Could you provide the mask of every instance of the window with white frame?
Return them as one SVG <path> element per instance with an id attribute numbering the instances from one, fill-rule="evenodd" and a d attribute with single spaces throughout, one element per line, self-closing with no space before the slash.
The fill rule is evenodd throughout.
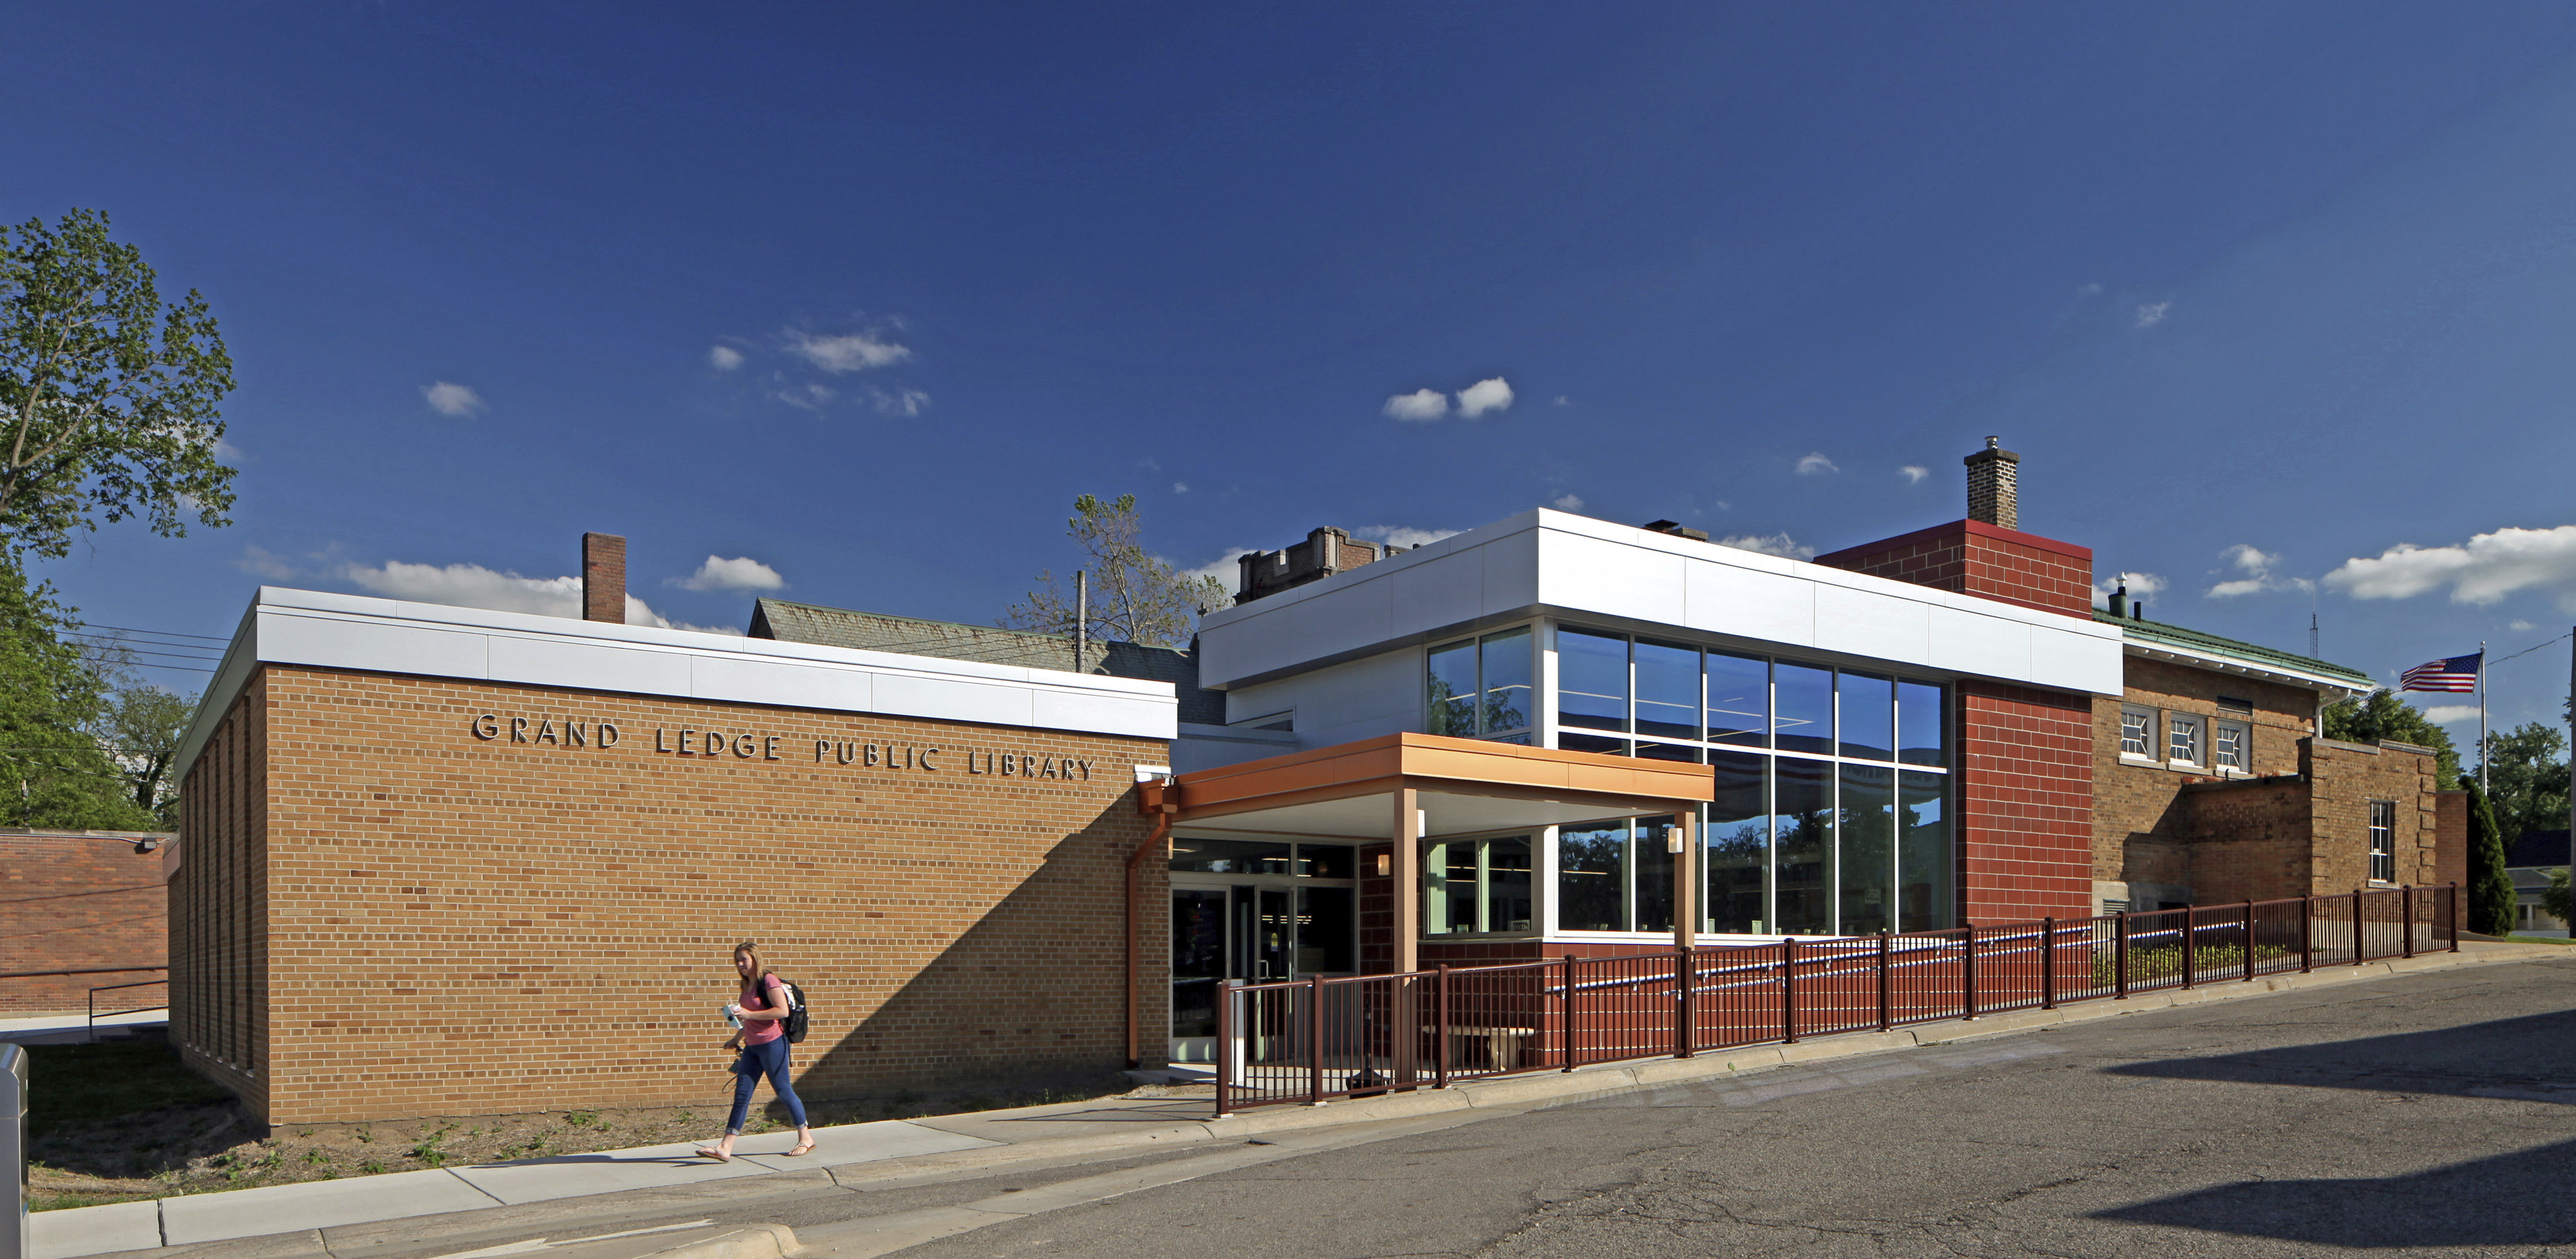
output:
<path id="1" fill-rule="evenodd" d="M 2152 710 L 2137 708 L 2123 708 L 2121 715 L 2121 732 L 2120 751 L 2122 755 L 2150 759 L 2154 758 L 2155 714 Z"/>
<path id="2" fill-rule="evenodd" d="M 1533 702 L 1532 634 L 1526 626 L 1434 647 L 1426 655 L 1426 729 L 1428 733 L 1526 744 L 1531 741 Z"/>
<path id="3" fill-rule="evenodd" d="M 2396 807 L 2393 801 L 2371 801 L 2369 827 L 2370 865 L 2370 880 L 2380 883 L 2396 882 L 2395 844 L 2394 840 Z"/>
<path id="4" fill-rule="evenodd" d="M 2174 714 L 2167 718 L 2169 761 L 2196 766 L 2203 763 L 2202 748 L 2204 733 L 2202 720 L 2197 716 Z"/>
<path id="5" fill-rule="evenodd" d="M 2212 724 L 2211 735 L 2212 766 L 2218 770 L 2251 774 L 2250 742 L 2251 734 L 2250 726 L 2242 722 L 2217 721 Z"/>

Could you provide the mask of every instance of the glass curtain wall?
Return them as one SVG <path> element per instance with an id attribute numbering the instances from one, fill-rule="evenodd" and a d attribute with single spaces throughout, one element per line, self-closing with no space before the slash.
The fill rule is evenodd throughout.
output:
<path id="1" fill-rule="evenodd" d="M 1768 934 L 1845 934 L 1946 928 L 1953 920 L 1947 693 L 1940 685 L 1875 672 L 1712 649 L 1647 637 L 1560 626 L 1556 633 L 1558 687 L 1554 702 L 1561 749 L 1711 764 L 1717 789 L 1704 828 L 1703 932 Z M 1559 847 L 1560 930 L 1643 932 L 1669 928 L 1670 898 L 1661 834 L 1641 821 L 1563 831 Z M 1434 650 L 1434 659 L 1478 645 L 1471 640 Z"/>
<path id="2" fill-rule="evenodd" d="M 1535 711 L 1533 638 L 1529 627 L 1523 627 L 1433 647 L 1427 654 L 1426 701 L 1426 731 L 1432 734 L 1530 744 Z"/>

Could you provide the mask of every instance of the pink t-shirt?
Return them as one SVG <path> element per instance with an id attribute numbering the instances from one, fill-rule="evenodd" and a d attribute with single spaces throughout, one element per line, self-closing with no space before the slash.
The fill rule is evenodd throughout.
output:
<path id="1" fill-rule="evenodd" d="M 747 982 L 743 985 L 737 1004 L 748 1010 L 786 1010 L 790 1004 L 782 981 L 772 973 L 762 976 L 765 992 L 756 994 L 754 984 Z M 778 1019 L 759 1019 L 744 1017 L 741 1041 L 745 1047 L 766 1043 L 780 1038 L 785 1032 L 784 1020 Z"/>

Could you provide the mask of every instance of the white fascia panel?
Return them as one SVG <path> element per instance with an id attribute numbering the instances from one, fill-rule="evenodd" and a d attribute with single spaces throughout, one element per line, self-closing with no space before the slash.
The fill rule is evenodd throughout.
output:
<path id="1" fill-rule="evenodd" d="M 2125 690 L 2123 653 L 2117 640 L 2105 640 L 2097 634 L 2041 625 L 2032 627 L 2031 666 L 2033 680 L 2038 684 L 2102 695 L 2119 695 Z M 2085 628 L 2090 630 L 2090 622 L 2079 622 Z"/>
<path id="2" fill-rule="evenodd" d="M 1693 559 L 1686 568 L 1686 620 L 1687 627 L 1786 645 L 1811 647 L 1816 645 L 1818 616 L 1815 584 L 1782 574 L 1759 571 L 1751 567 Z"/>
<path id="3" fill-rule="evenodd" d="M 258 662 L 479 679 L 489 677 L 488 636 L 436 625 L 313 615 L 263 608 L 257 610 L 250 646 Z"/>
<path id="4" fill-rule="evenodd" d="M 1929 609 L 1927 663 L 1934 668 L 2012 680 L 2030 680 L 2032 627 L 2020 621 L 1938 606 Z"/>
<path id="5" fill-rule="evenodd" d="M 482 635 L 489 646 L 489 680 L 539 686 L 648 694 L 683 695 L 691 693 L 691 657 L 678 652 L 657 651 L 629 644 L 539 638 L 505 634 Z"/>
<path id="6" fill-rule="evenodd" d="M 1479 616 L 1501 616 L 1537 604 L 1540 566 L 1540 533 L 1535 527 L 1504 535 L 1472 549 L 1481 562 L 1481 596 L 1475 612 Z"/>
<path id="7" fill-rule="evenodd" d="M 797 665 L 786 662 L 715 657 L 687 661 L 690 673 L 685 692 L 696 698 L 712 701 L 866 712 L 874 711 L 876 674 L 856 669 Z"/>
<path id="8" fill-rule="evenodd" d="M 1376 583 L 1390 591 L 1390 612 L 1401 621 L 1399 633 L 1470 621 L 1480 615 L 1485 603 L 1484 552 L 1491 548 L 1480 547 L 1395 570 Z"/>
<path id="9" fill-rule="evenodd" d="M 1922 662 L 1930 655 L 1930 608 L 1925 604 L 1818 582 L 1815 586 L 1815 644 L 1819 649 L 1898 662 Z"/>
<path id="10" fill-rule="evenodd" d="M 1035 709 L 1032 692 L 1027 687 L 1009 687 L 958 679 L 883 674 L 874 683 L 875 712 L 888 715 L 1011 726 L 1034 725 Z"/>
<path id="11" fill-rule="evenodd" d="M 1587 610 L 1640 621 L 1676 625 L 1686 624 L 1686 562 L 1682 556 L 1550 529 L 1538 536 L 1538 601 L 1555 607 Z"/>
<path id="12" fill-rule="evenodd" d="M 1032 692 L 1032 725 L 1040 728 L 1078 730 L 1170 741 L 1177 736 L 1176 708 L 1171 704 L 1157 703 L 1142 697 L 1116 696 L 1043 689 Z"/>

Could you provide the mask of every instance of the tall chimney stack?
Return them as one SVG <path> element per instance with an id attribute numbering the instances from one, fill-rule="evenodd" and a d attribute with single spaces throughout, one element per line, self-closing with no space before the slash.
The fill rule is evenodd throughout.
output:
<path id="1" fill-rule="evenodd" d="M 1968 472 L 1968 519 L 2017 532 L 2017 454 L 2000 448 L 1998 436 L 1988 436 L 1985 448 L 1964 458 Z"/>
<path id="2" fill-rule="evenodd" d="M 626 620 L 626 537 L 599 533 L 584 533 L 583 538 L 582 588 L 583 592 L 583 620 L 623 624 Z"/>

